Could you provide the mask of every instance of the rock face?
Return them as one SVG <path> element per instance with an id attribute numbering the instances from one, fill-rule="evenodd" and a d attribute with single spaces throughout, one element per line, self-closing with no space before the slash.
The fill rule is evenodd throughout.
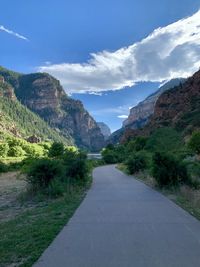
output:
<path id="1" fill-rule="evenodd" d="M 180 84 L 180 83 L 184 83 L 185 79 L 181 78 L 177 79 L 173 79 L 168 82 L 162 86 L 154 93 L 147 97 L 144 101 L 140 102 L 137 106 L 133 107 L 130 111 L 129 117 L 123 122 L 123 127 L 112 134 L 107 141 L 107 143 L 110 143 L 115 144 L 120 142 L 121 138 L 122 138 L 132 132 L 132 130 L 136 130 L 141 128 L 145 126 L 148 122 L 150 118 L 154 111 L 155 105 L 157 100 L 162 93 L 171 88 Z"/>
<path id="2" fill-rule="evenodd" d="M 0 70 L 0 75 L 4 76 L 4 79 L 9 81 L 14 85 L 16 97 L 24 105 L 37 114 L 59 132 L 61 132 L 65 137 L 71 136 L 79 147 L 88 149 L 92 151 L 99 151 L 104 145 L 104 137 L 101 132 L 100 129 L 95 121 L 84 108 L 82 103 L 80 101 L 74 100 L 68 97 L 60 84 L 60 82 L 50 75 L 45 73 L 37 73 L 25 75 L 12 75 L 12 80 L 6 72 Z"/>
<path id="3" fill-rule="evenodd" d="M 13 100 L 15 100 L 16 99 L 13 87 L 6 82 L 5 81 L 3 77 L 1 75 L 0 77 L 0 96 L 3 97 L 7 97 Z"/>
<path id="4" fill-rule="evenodd" d="M 97 122 L 98 125 L 100 129 L 102 134 L 103 134 L 105 140 L 107 140 L 111 134 L 111 130 L 110 129 L 108 126 L 109 125 L 107 125 L 103 122 Z"/>
<path id="5" fill-rule="evenodd" d="M 196 129 L 200 129 L 200 70 L 190 78 L 186 80 L 186 82 L 175 87 L 162 93 L 158 99 L 155 105 L 154 112 L 149 121 L 148 124 L 141 129 L 134 130 L 130 129 L 125 130 L 121 140 L 123 142 L 132 137 L 140 135 L 149 135 L 154 130 L 161 127 L 171 127 L 177 130 L 182 132 L 184 136 L 189 135 Z"/>
<path id="6" fill-rule="evenodd" d="M 131 109 L 130 112 L 128 119 L 123 122 L 123 127 L 128 127 L 132 129 L 137 129 L 143 127 L 148 121 L 151 115 L 153 114 L 156 102 L 160 95 L 167 90 L 176 86 L 185 81 L 185 79 L 173 79 L 168 82 L 161 87 L 153 94 L 148 97 L 143 101 L 141 102 L 136 106 Z"/>

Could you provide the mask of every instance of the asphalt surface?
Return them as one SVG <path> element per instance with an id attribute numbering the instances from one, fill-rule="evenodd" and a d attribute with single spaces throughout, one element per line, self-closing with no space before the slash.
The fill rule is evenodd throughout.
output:
<path id="1" fill-rule="evenodd" d="M 200 222 L 169 200 L 159 193 L 151 189 L 142 183 L 129 176 L 123 174 L 113 166 L 96 167 L 93 174 L 94 179 L 93 184 L 86 197 L 69 222 L 60 233 L 34 266 L 35 267 L 159 267 L 200 267 Z"/>

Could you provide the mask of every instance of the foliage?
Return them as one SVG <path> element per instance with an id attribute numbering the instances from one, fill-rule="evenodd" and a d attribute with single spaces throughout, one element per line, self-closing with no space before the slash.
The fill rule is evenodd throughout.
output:
<path id="1" fill-rule="evenodd" d="M 182 182 L 186 182 L 186 184 L 189 180 L 189 179 L 186 166 L 182 162 L 178 161 L 175 157 L 169 154 L 162 152 L 156 152 L 153 157 L 153 166 L 152 173 L 157 182 L 160 187 L 169 186 L 177 186 L 178 184 Z"/>
<path id="2" fill-rule="evenodd" d="M 6 157 L 8 153 L 9 149 L 9 145 L 6 143 L 0 143 L 0 157 Z"/>
<path id="3" fill-rule="evenodd" d="M 51 194 L 52 190 L 54 190 L 56 185 L 58 188 L 58 181 L 62 179 L 64 175 L 64 169 L 63 165 L 60 160 L 52 160 L 45 158 L 41 159 L 36 159 L 31 162 L 31 165 L 29 161 L 29 168 L 26 168 L 27 180 L 28 182 L 31 186 L 34 191 L 40 190 L 44 190 L 45 191 L 49 194 Z"/>
<path id="4" fill-rule="evenodd" d="M 193 133 L 190 140 L 188 144 L 189 146 L 192 150 L 193 151 L 198 154 L 200 154 L 200 131 L 197 131 L 193 132 Z"/>
<path id="5" fill-rule="evenodd" d="M 147 142 L 147 138 L 145 137 L 140 136 L 135 138 L 134 139 L 127 143 L 127 151 L 131 153 L 131 152 L 135 151 L 139 151 L 144 149 Z"/>
<path id="6" fill-rule="evenodd" d="M 140 170 L 144 170 L 147 166 L 147 157 L 145 153 L 146 152 L 141 151 L 141 152 L 134 153 L 129 156 L 125 163 L 127 167 L 129 173 L 132 174 L 133 174 L 140 171 Z"/>
<path id="7" fill-rule="evenodd" d="M 21 146 L 14 146 L 10 147 L 10 148 L 8 152 L 8 155 L 11 157 L 23 157 L 25 155 L 25 151 L 23 150 Z"/>
<path id="8" fill-rule="evenodd" d="M 183 146 L 183 141 L 181 135 L 175 130 L 171 128 L 165 127 L 164 127 L 154 131 L 149 137 L 146 144 L 146 149 L 152 152 L 162 151 L 166 152 L 167 151 L 171 151 L 171 152 L 175 151 L 179 151 Z"/>
<path id="9" fill-rule="evenodd" d="M 83 152 L 79 152 L 81 151 L 76 152 L 68 150 L 66 150 L 63 157 L 63 162 L 65 167 L 65 171 L 66 177 L 72 178 L 72 180 L 85 181 L 88 176 L 89 168 L 88 164 L 87 163 L 87 155 Z"/>
<path id="10" fill-rule="evenodd" d="M 108 144 L 106 148 L 102 150 L 102 157 L 105 163 L 110 164 L 112 164 L 124 161 L 125 157 L 125 147 L 123 145 L 119 145 L 115 146 L 111 144 Z"/>
<path id="11" fill-rule="evenodd" d="M 64 147 L 63 143 L 55 142 L 51 145 L 51 146 L 49 150 L 49 157 L 56 157 L 63 156 L 64 152 Z"/>

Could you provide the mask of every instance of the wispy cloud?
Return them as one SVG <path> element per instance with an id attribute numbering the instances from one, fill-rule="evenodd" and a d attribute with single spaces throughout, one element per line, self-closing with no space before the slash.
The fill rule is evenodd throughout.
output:
<path id="1" fill-rule="evenodd" d="M 26 41 L 28 41 L 28 38 L 24 36 L 13 31 L 6 28 L 2 25 L 0 25 L 0 31 L 3 31 L 20 39 L 22 39 Z"/>
<path id="2" fill-rule="evenodd" d="M 128 86 L 133 86 L 135 83 L 143 81 L 160 82 L 178 77 L 187 77 L 197 70 L 200 65 L 200 11 L 199 11 L 191 16 L 178 21 L 165 27 L 156 29 L 148 36 L 139 42 L 135 43 L 128 47 L 124 47 L 114 52 L 105 51 L 91 54 L 91 59 L 87 62 L 83 64 L 71 64 L 67 63 L 57 64 L 52 64 L 48 66 L 41 66 L 37 69 L 42 72 L 47 72 L 60 79 L 62 84 L 68 93 L 80 92 L 98 92 L 110 90 L 118 90 Z"/>
<path id="3" fill-rule="evenodd" d="M 127 119 L 128 117 L 128 115 L 120 115 L 116 117 L 119 117 L 117 118 L 123 119 Z"/>

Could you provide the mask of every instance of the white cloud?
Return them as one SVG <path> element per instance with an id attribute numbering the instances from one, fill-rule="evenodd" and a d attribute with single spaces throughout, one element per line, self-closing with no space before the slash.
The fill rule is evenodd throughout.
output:
<path id="1" fill-rule="evenodd" d="M 16 37 L 20 39 L 22 39 L 28 41 L 28 38 L 13 31 L 6 28 L 2 25 L 0 25 L 0 31 L 3 31 Z"/>
<path id="2" fill-rule="evenodd" d="M 91 53 L 91 59 L 87 62 L 83 64 L 76 63 L 72 64 L 67 63 L 57 64 L 52 64 L 48 66 L 39 66 L 38 71 L 47 72 L 53 75 L 60 80 L 62 84 L 68 93 L 81 92 L 98 92 L 110 90 L 118 90 L 127 86 L 131 86 L 138 82 L 144 81 L 149 82 L 161 82 L 178 77 L 187 77 L 196 71 L 200 66 L 200 11 L 189 17 L 178 21 L 165 27 L 156 29 L 150 35 L 139 42 L 135 43 L 131 46 L 122 48 L 114 52 L 104 51 L 95 54 Z"/>
<path id="3" fill-rule="evenodd" d="M 116 117 L 119 117 L 117 118 L 123 119 L 127 119 L 128 117 L 128 115 L 120 115 Z"/>

